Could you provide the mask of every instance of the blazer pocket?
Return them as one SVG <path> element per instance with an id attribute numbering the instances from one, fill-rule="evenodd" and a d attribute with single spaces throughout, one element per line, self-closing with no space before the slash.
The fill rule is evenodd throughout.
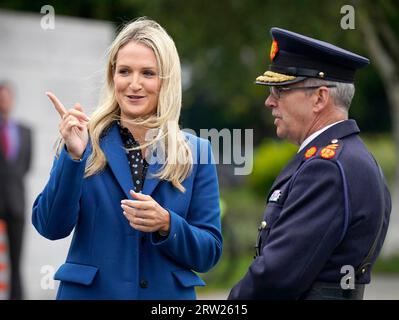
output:
<path id="1" fill-rule="evenodd" d="M 54 276 L 54 279 L 57 280 L 76 283 L 88 286 L 91 285 L 97 273 L 98 269 L 97 267 L 86 265 L 71 263 L 64 263 L 57 271 Z"/>
<path id="2" fill-rule="evenodd" d="M 190 270 L 186 270 L 182 269 L 182 270 L 171 271 L 173 275 L 182 286 L 188 288 L 188 287 L 201 286 L 205 286 L 205 282 L 196 274 L 192 271 Z"/>

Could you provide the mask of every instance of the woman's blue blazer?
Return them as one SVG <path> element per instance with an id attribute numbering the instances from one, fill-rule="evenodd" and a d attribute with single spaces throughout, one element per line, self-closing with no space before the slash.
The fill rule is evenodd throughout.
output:
<path id="1" fill-rule="evenodd" d="M 55 279 L 61 281 L 56 299 L 195 299 L 195 286 L 204 286 L 205 282 L 194 272 L 206 272 L 215 265 L 221 256 L 222 248 L 218 182 L 216 170 L 209 141 L 185 133 L 193 154 L 194 163 L 192 173 L 182 182 L 186 190 L 183 194 L 169 182 L 158 179 L 154 175 L 161 167 L 162 163 L 150 163 L 144 184 L 143 193 L 149 195 L 170 213 L 170 234 L 163 238 L 156 233 L 143 233 L 132 228 L 122 213 L 121 200 L 131 198 L 128 191 L 133 189 L 133 184 L 125 150 L 116 124 L 113 124 L 101 140 L 100 145 L 106 156 L 107 166 L 99 173 L 84 179 L 85 164 L 92 150 L 89 143 L 80 161 L 72 160 L 65 148 L 54 161 L 49 180 L 43 191 L 38 196 L 33 205 L 32 222 L 39 233 L 49 239 L 54 240 L 66 237 L 74 230 L 73 237 L 66 261 L 55 274 Z"/>

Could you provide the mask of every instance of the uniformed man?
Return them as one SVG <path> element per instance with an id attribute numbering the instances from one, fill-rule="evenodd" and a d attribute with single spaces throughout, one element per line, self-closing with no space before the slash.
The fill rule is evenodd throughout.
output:
<path id="1" fill-rule="evenodd" d="M 330 44 L 279 28 L 272 28 L 271 33 L 273 40 L 270 53 L 271 63 L 270 69 L 256 79 L 257 84 L 269 86 L 270 93 L 264 104 L 271 110 L 278 137 L 286 139 L 300 146 L 297 154 L 276 179 L 267 198 L 267 206 L 260 225 L 255 258 L 244 277 L 231 290 L 229 299 L 363 299 L 364 285 L 370 282 L 371 269 L 381 249 L 387 231 L 391 206 L 390 196 L 381 169 L 359 136 L 359 128 L 354 120 L 348 120 L 348 112 L 355 90 L 353 82 L 356 70 L 370 64 L 368 59 Z"/>

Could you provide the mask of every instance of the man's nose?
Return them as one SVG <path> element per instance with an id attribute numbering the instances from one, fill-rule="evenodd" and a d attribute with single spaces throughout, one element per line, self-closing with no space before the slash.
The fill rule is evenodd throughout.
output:
<path id="1" fill-rule="evenodd" d="M 270 94 L 269 94 L 265 101 L 265 106 L 269 108 L 273 108 L 277 106 L 277 102 L 275 98 Z"/>

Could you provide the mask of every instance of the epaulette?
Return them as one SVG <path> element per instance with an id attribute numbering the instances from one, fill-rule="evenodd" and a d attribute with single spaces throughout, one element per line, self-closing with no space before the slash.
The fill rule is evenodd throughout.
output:
<path id="1" fill-rule="evenodd" d="M 318 148 L 315 146 L 313 146 L 309 148 L 305 151 L 304 156 L 305 160 L 315 157 L 328 160 L 336 158 L 342 149 L 342 141 L 338 141 L 338 139 L 335 139 L 331 140 L 330 144 L 326 146 Z"/>

